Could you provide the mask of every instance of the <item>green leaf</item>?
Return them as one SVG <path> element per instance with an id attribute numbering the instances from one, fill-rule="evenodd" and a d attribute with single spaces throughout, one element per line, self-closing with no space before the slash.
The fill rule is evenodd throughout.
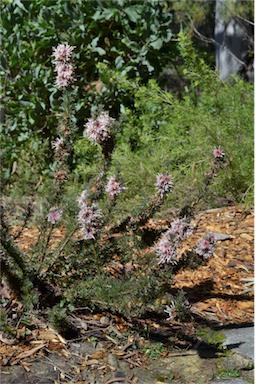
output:
<path id="1" fill-rule="evenodd" d="M 101 19 L 110 20 L 115 14 L 119 12 L 117 9 L 106 9 L 102 12 L 101 17 Z"/>
<path id="2" fill-rule="evenodd" d="M 157 50 L 161 49 L 161 48 L 163 44 L 163 40 L 160 38 L 157 39 L 150 43 L 150 44 L 153 48 Z"/>
<path id="3" fill-rule="evenodd" d="M 150 64 L 148 60 L 144 60 L 143 59 L 142 64 L 147 67 L 149 72 L 153 72 L 154 71 L 154 67 Z"/>
<path id="4" fill-rule="evenodd" d="M 96 21 L 100 20 L 101 16 L 101 11 L 99 10 L 98 9 L 92 17 L 92 19 Z"/>
<path id="5" fill-rule="evenodd" d="M 135 23 L 140 19 L 140 14 L 136 11 L 135 7 L 127 7 L 129 8 L 125 8 L 124 11 L 130 20 L 131 21 Z"/>
<path id="6" fill-rule="evenodd" d="M 93 52 L 96 52 L 101 56 L 106 54 L 106 52 L 103 48 L 99 47 L 95 47 L 93 50 Z"/>
<path id="7" fill-rule="evenodd" d="M 95 48 L 97 45 L 99 38 L 99 36 L 95 37 L 92 41 L 91 40 L 90 47 Z"/>
<path id="8" fill-rule="evenodd" d="M 27 10 L 21 2 L 20 0 L 14 0 L 14 5 L 15 5 L 19 8 L 23 10 L 24 12 L 28 13 L 28 11 Z"/>
<path id="9" fill-rule="evenodd" d="M 120 69 L 123 65 L 124 63 L 125 65 L 125 62 L 121 56 L 118 56 L 115 60 L 115 64 L 117 69 Z"/>
<path id="10" fill-rule="evenodd" d="M 170 41 L 173 35 L 171 30 L 168 29 L 166 32 L 166 35 L 164 36 L 162 36 L 162 40 L 167 43 L 168 42 Z"/>

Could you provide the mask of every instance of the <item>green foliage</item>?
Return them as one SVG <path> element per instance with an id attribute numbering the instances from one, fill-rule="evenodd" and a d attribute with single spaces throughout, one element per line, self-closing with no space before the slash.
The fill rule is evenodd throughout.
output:
<path id="1" fill-rule="evenodd" d="M 142 351 L 148 358 L 152 359 L 159 358 L 162 354 L 162 353 L 166 351 L 166 350 L 163 344 L 159 342 L 157 342 L 153 343 L 145 344 L 142 350 Z"/>
<path id="2" fill-rule="evenodd" d="M 48 309 L 48 314 L 49 320 L 59 333 L 60 333 L 68 339 L 73 338 L 78 335 L 76 334 L 75 336 L 75 332 L 74 328 L 70 322 L 69 318 L 68 318 L 66 309 L 62 309 L 57 306 L 53 308 L 49 310 Z"/>
<path id="3" fill-rule="evenodd" d="M 16 331 L 15 327 L 11 326 L 9 321 L 8 320 L 6 311 L 2 308 L 0 308 L 0 325 L 1 333 L 2 331 L 4 338 L 5 336 L 10 337 L 15 337 L 16 333 Z M 3 305 L 3 302 L 1 302 L 1 305 Z"/>
<path id="4" fill-rule="evenodd" d="M 192 77 L 200 76 L 199 84 L 195 83 L 188 88 L 183 100 L 176 100 L 167 93 L 159 89 L 155 82 L 150 81 L 148 85 L 140 88 L 135 95 L 135 108 L 127 113 L 119 139 L 120 144 L 113 156 L 113 168 L 122 170 L 122 177 L 129 188 L 126 192 L 126 196 L 129 200 L 125 208 L 128 209 L 132 206 L 138 206 L 152 191 L 154 174 L 168 169 L 174 177 L 174 190 L 167 200 L 167 205 L 182 206 L 195 200 L 202 193 L 204 176 L 208 169 L 213 148 L 220 146 L 225 150 L 227 161 L 225 172 L 220 171 L 215 181 L 203 198 L 203 206 L 210 205 L 220 205 L 228 200 L 239 202 L 252 202 L 253 136 L 253 86 L 237 79 L 229 84 L 222 84 L 206 66 L 205 75 L 199 62 L 198 71 L 194 63 Z M 204 86 L 202 83 L 205 77 Z"/>
<path id="5" fill-rule="evenodd" d="M 137 90 L 139 77 L 143 85 L 151 78 L 157 78 L 165 68 L 175 68 L 179 76 L 190 79 L 191 67 L 182 68 L 183 60 L 178 54 L 176 41 L 181 38 L 182 43 L 188 44 L 188 39 L 177 35 L 183 25 L 190 24 L 190 17 L 195 24 L 209 24 L 213 26 L 214 21 L 209 17 L 213 14 L 214 2 L 202 0 L 197 2 L 190 1 L 150 0 L 143 2 L 139 0 L 105 0 L 85 1 L 49 0 L 13 1 L 5 0 L 1 2 L 2 40 L 1 74 L 2 78 L 1 99 L 1 113 L 5 114 L 5 121 L 1 128 L 1 146 L 4 150 L 1 156 L 2 178 L 10 183 L 23 180 L 22 190 L 28 183 L 36 185 L 41 175 L 45 179 L 52 168 L 52 156 L 50 144 L 57 131 L 56 116 L 62 105 L 61 94 L 53 84 L 54 80 L 53 66 L 51 62 L 52 47 L 61 42 L 66 42 L 77 47 L 75 51 L 76 82 L 72 89 L 74 103 L 72 119 L 78 130 L 77 134 L 82 132 L 84 122 L 91 114 L 102 108 L 110 111 L 112 116 L 119 117 L 120 112 L 126 114 L 134 105 L 134 94 Z M 249 1 L 236 2 L 231 1 L 228 6 L 232 13 L 242 17 L 249 17 L 251 10 Z M 133 126 L 129 133 L 131 142 L 136 146 L 140 128 Z M 194 87 L 207 79 L 196 71 L 196 79 L 192 80 Z M 95 89 L 99 83 L 100 89 Z M 208 55 L 204 55 L 207 62 Z M 197 62 L 202 55 L 201 51 Z"/>
<path id="6" fill-rule="evenodd" d="M 150 270 L 144 267 L 144 272 L 138 271 L 136 272 L 122 273 L 117 277 L 113 277 L 107 270 L 111 265 L 114 269 L 114 262 L 109 264 L 109 260 L 106 269 L 102 263 L 96 270 L 83 268 L 82 276 L 69 279 L 68 287 L 65 291 L 65 297 L 67 302 L 73 301 L 79 307 L 100 308 L 103 310 L 108 310 L 122 314 L 125 316 L 140 316 L 145 313 L 152 310 L 162 310 L 162 306 L 161 302 L 163 285 L 162 281 L 163 273 L 158 271 L 158 267 Z M 91 265 L 92 259 L 89 260 Z M 115 266 L 118 267 L 118 262 Z"/>
<path id="7" fill-rule="evenodd" d="M 217 348 L 221 347 L 223 342 L 224 342 L 225 338 L 224 334 L 220 332 L 207 327 L 204 327 L 197 330 L 196 335 L 197 337 L 203 339 L 201 340 L 209 344 L 216 346 Z"/>
<path id="8" fill-rule="evenodd" d="M 115 115 L 119 113 L 121 105 L 130 104 L 130 98 L 119 87 L 117 91 L 110 78 L 107 82 L 107 75 L 98 64 L 107 65 L 111 70 L 116 69 L 121 76 L 127 74 L 131 79 L 139 75 L 145 82 L 152 75 L 157 76 L 175 52 L 171 42 L 172 37 L 171 24 L 172 20 L 171 5 L 169 1 L 150 0 L 145 3 L 138 0 L 113 1 L 99 0 L 88 2 L 73 0 L 69 1 L 55 0 L 10 1 L 6 0 L 1 2 L 2 42 L 1 72 L 2 80 L 1 102 L 4 106 L 5 122 L 2 128 L 2 147 L 6 147 L 11 155 L 6 155 L 4 164 L 5 172 L 11 172 L 11 168 L 23 149 L 29 147 L 29 153 L 36 154 L 38 146 L 47 138 L 50 142 L 56 133 L 56 124 L 55 113 L 61 106 L 60 93 L 53 84 L 53 67 L 51 61 L 52 47 L 63 41 L 80 48 L 76 52 L 75 59 L 77 67 L 76 76 L 77 82 L 73 89 L 73 94 L 75 101 L 75 119 L 80 129 L 84 120 L 93 110 L 97 96 L 94 92 L 84 91 L 93 88 L 91 84 L 100 77 L 106 82 L 106 88 L 100 97 L 100 102 L 112 110 Z"/>
<path id="9" fill-rule="evenodd" d="M 219 377 L 223 379 L 234 378 L 240 377 L 240 372 L 236 369 L 231 368 L 227 368 L 222 370 L 219 372 Z"/>

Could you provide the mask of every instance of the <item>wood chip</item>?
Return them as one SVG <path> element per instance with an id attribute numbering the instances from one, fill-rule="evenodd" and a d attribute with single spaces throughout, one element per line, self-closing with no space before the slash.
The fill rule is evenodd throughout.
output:
<path id="1" fill-rule="evenodd" d="M 241 233 L 240 236 L 242 238 L 249 241 L 251 241 L 255 238 L 253 236 L 249 235 L 246 233 Z"/>

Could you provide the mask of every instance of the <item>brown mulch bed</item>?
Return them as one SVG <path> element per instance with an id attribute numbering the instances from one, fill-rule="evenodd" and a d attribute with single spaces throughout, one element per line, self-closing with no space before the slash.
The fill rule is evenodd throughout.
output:
<path id="1" fill-rule="evenodd" d="M 179 273 L 174 277 L 174 288 L 182 288 L 189 293 L 189 297 L 193 298 L 196 303 L 192 307 L 193 312 L 198 314 L 205 319 L 211 320 L 223 325 L 232 323 L 239 324 L 253 322 L 254 316 L 253 289 L 252 285 L 250 292 L 245 286 L 246 280 L 254 277 L 254 213 L 252 209 L 246 210 L 236 207 L 227 207 L 225 208 L 213 209 L 203 212 L 194 219 L 195 224 L 199 221 L 197 234 L 189 240 L 188 247 L 195 245 L 196 239 L 208 232 L 212 232 L 226 235 L 225 240 L 217 241 L 217 248 L 206 266 L 201 266 L 195 270 L 186 270 Z"/>
<path id="2" fill-rule="evenodd" d="M 232 323 L 239 324 L 253 322 L 254 315 L 253 292 L 253 286 L 250 291 L 246 289 L 247 279 L 253 278 L 254 274 L 254 262 L 253 258 L 254 250 L 254 213 L 253 209 L 245 209 L 242 207 L 233 206 L 213 209 L 202 212 L 194 218 L 193 222 L 197 227 L 196 233 L 188 239 L 187 243 L 184 245 L 184 249 L 189 249 L 195 246 L 197 239 L 209 232 L 220 234 L 225 240 L 217 240 L 217 248 L 213 255 L 210 259 L 206 266 L 201 266 L 197 269 L 191 270 L 186 269 L 175 275 L 173 288 L 179 289 L 182 288 L 187 292 L 192 305 L 192 311 L 201 317 L 217 323 L 224 325 Z M 23 252 L 28 251 L 34 243 L 37 237 L 38 232 L 36 228 L 32 228 L 23 230 L 22 236 L 16 241 Z M 54 229 L 53 242 L 55 243 L 61 241 L 64 233 L 63 229 Z"/>

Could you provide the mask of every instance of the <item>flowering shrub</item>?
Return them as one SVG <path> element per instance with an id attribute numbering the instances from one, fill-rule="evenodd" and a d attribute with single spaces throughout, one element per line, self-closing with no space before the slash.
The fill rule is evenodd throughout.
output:
<path id="1" fill-rule="evenodd" d="M 133 208 L 120 220 L 115 214 L 120 203 L 118 197 L 127 189 L 122 182 L 122 166 L 113 166 L 118 142 L 117 132 L 118 119 L 113 118 L 105 111 L 88 119 L 84 125 L 87 141 L 91 147 L 95 147 L 101 155 L 96 176 L 75 182 L 69 160 L 73 149 L 75 127 L 73 125 L 71 117 L 72 110 L 70 97 L 71 87 L 74 80 L 74 69 L 72 54 L 75 47 L 60 43 L 53 51 L 55 69 L 57 76 L 55 86 L 63 90 L 62 105 L 57 135 L 51 145 L 55 155 L 52 173 L 55 181 L 47 206 L 51 206 L 49 212 L 45 213 L 45 223 L 33 256 L 35 260 L 38 253 L 40 264 L 37 270 L 45 277 L 49 274 L 51 278 L 73 304 L 80 303 L 84 306 L 84 301 L 91 306 L 99 306 L 103 304 L 113 310 L 141 313 L 153 307 L 154 303 L 165 294 L 164 290 L 167 281 L 171 284 L 170 276 L 181 267 L 185 268 L 185 257 L 189 258 L 189 253 L 181 253 L 182 244 L 195 230 L 191 224 L 192 215 L 186 215 L 176 212 L 175 219 L 171 220 L 169 227 L 161 236 L 162 231 L 153 235 L 151 252 L 144 252 L 146 261 L 139 256 L 148 245 L 143 235 L 148 228 L 149 221 L 160 208 L 166 203 L 169 196 L 175 189 L 172 174 L 160 170 L 161 164 L 150 177 L 150 195 L 146 196 L 143 205 Z M 204 175 L 203 186 L 203 196 L 218 173 L 227 163 L 224 152 L 219 146 L 210 152 L 212 158 L 209 171 Z M 215 238 L 210 234 L 199 240 L 193 251 L 201 262 L 206 262 L 215 250 Z M 189 309 L 188 301 L 173 299 L 165 311 L 171 319 L 179 318 L 181 313 Z M 66 234 L 63 240 L 53 249 L 51 240 L 57 224 L 63 226 Z M 125 288 L 130 293 L 132 300 L 125 302 L 124 297 Z M 55 276 L 63 276 L 67 270 L 64 286 Z M 191 207 L 195 209 L 196 205 L 201 197 L 199 195 Z M 123 302 L 117 302 L 120 296 Z M 82 184 L 82 192 L 78 194 Z M 163 170 L 167 164 L 162 164 Z M 139 180 L 140 186 L 144 182 Z M 70 92 L 65 88 L 70 87 Z"/>
<path id="2" fill-rule="evenodd" d="M 177 218 L 171 223 L 171 227 L 167 232 L 167 233 L 172 235 L 177 241 L 181 241 L 187 238 L 193 234 L 193 230 L 190 224 L 186 222 L 184 218 L 182 219 Z"/>
<path id="3" fill-rule="evenodd" d="M 190 308 L 190 304 L 188 300 L 184 298 L 180 301 L 181 300 L 172 300 L 170 303 L 170 305 L 167 305 L 165 310 L 164 311 L 168 316 L 167 320 L 174 320 L 183 319 L 181 318 L 186 316 Z"/>
<path id="4" fill-rule="evenodd" d="M 59 151 L 64 142 L 64 139 L 61 137 L 59 137 L 55 139 L 52 143 L 52 148 L 56 150 L 56 152 Z"/>
<path id="5" fill-rule="evenodd" d="M 170 229 L 168 229 L 159 241 L 155 247 L 155 251 L 159 258 L 159 264 L 169 263 L 170 264 L 177 264 L 178 250 L 181 241 L 192 235 L 193 231 L 191 225 L 185 222 L 185 220 L 178 218 L 172 222 Z"/>
<path id="6" fill-rule="evenodd" d="M 164 235 L 160 240 L 155 248 L 156 253 L 159 257 L 159 264 L 169 263 L 170 264 L 177 264 L 177 243 L 169 239 L 168 235 Z"/>

